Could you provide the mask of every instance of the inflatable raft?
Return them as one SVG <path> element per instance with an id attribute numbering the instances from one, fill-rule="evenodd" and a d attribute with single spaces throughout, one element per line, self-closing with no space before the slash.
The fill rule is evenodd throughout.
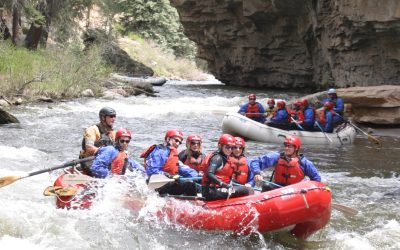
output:
<path id="1" fill-rule="evenodd" d="M 330 189 L 320 182 L 305 181 L 296 184 L 266 192 L 243 197 L 233 198 L 227 200 L 205 201 L 197 197 L 166 197 L 166 202 L 156 210 L 155 215 L 174 224 L 178 224 L 191 229 L 228 231 L 240 234 L 249 234 L 255 232 L 264 233 L 285 230 L 299 238 L 304 239 L 325 226 L 329 221 L 331 213 L 331 194 Z M 90 207 L 94 193 L 89 191 L 82 185 L 75 186 L 79 191 L 76 195 L 66 196 L 56 196 L 56 207 L 63 208 L 86 209 Z M 146 203 L 135 197 L 127 196 L 124 200 L 124 207 L 136 212 L 140 211 Z M 62 180 L 64 176 L 60 176 L 55 182 L 55 186 L 63 186 Z"/>
<path id="2" fill-rule="evenodd" d="M 256 141 L 276 143 L 282 143 L 285 136 L 290 135 L 296 135 L 300 137 L 302 141 L 302 144 L 321 144 L 340 145 L 353 144 L 356 134 L 356 130 L 351 125 L 347 124 L 344 127 L 336 128 L 333 133 L 312 132 L 297 130 L 284 130 L 268 126 L 264 124 L 257 122 L 238 113 L 226 113 L 222 122 L 222 132 L 240 136 L 248 139 Z"/>

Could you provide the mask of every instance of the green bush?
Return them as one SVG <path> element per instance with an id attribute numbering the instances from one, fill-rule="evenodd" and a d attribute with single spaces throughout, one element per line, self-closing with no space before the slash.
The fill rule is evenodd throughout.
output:
<path id="1" fill-rule="evenodd" d="M 101 80 L 108 76 L 112 69 L 103 63 L 98 48 L 94 47 L 89 51 L 83 52 L 78 43 L 71 43 L 75 45 L 64 48 L 48 48 L 45 50 L 30 51 L 23 48 L 16 48 L 8 42 L 0 42 L 0 95 L 5 96 L 23 95 L 28 98 L 32 98 L 38 95 L 41 95 L 53 98 L 64 98 L 79 97 L 82 90 L 90 88 L 96 93 L 99 93 Z"/>

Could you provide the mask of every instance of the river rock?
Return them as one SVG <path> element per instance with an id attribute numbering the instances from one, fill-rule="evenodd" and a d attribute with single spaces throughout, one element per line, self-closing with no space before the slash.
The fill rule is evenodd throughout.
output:
<path id="1" fill-rule="evenodd" d="M 351 116 L 355 122 L 364 123 L 369 123 L 379 125 L 400 125 L 400 86 L 390 85 L 385 85 L 381 86 L 359 87 L 354 87 L 337 89 L 337 93 L 344 101 L 346 105 L 346 117 Z M 308 99 L 311 103 L 328 97 L 327 92 L 324 91 L 303 97 Z"/>
<path id="2" fill-rule="evenodd" d="M 95 96 L 92 90 L 90 89 L 86 89 L 82 91 L 81 94 L 83 97 L 93 97 Z"/>
<path id="3" fill-rule="evenodd" d="M 14 116 L 7 112 L 1 108 L 0 109 L 0 124 L 18 123 L 19 123 L 19 120 Z"/>
<path id="4" fill-rule="evenodd" d="M 271 88 L 297 88 L 324 89 L 329 86 L 344 87 L 381 85 L 387 84 L 400 85 L 400 1 L 392 0 L 227 0 L 217 1 L 213 0 L 169 0 L 177 10 L 186 35 L 198 45 L 198 57 L 208 62 L 208 70 L 219 80 L 228 85 Z"/>

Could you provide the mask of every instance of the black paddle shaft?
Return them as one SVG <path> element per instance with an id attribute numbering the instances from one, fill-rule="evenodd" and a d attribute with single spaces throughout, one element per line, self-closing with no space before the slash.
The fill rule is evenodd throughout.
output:
<path id="1" fill-rule="evenodd" d="M 95 156 L 91 156 L 86 158 L 75 160 L 67 162 L 59 166 L 49 168 L 40 170 L 33 172 L 29 173 L 26 177 L 28 177 L 36 175 L 43 173 L 52 171 L 58 169 L 65 168 L 69 166 L 73 166 L 83 162 L 88 162 L 86 161 L 94 160 L 95 158 Z"/>

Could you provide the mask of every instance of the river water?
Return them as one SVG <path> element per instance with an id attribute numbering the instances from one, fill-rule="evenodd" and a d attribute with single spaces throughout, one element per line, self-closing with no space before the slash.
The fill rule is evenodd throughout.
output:
<path id="1" fill-rule="evenodd" d="M 359 214 L 351 217 L 333 209 L 330 223 L 322 230 L 305 241 L 298 240 L 284 233 L 275 233 L 239 237 L 225 232 L 211 232 L 190 230 L 171 224 L 150 214 L 163 200 L 155 197 L 154 193 L 147 191 L 141 176 L 135 179 L 137 191 L 154 197 L 142 212 L 136 213 L 122 207 L 119 196 L 128 187 L 120 182 L 109 180 L 106 191 L 91 209 L 71 211 L 55 208 L 54 197 L 43 197 L 43 189 L 52 184 L 61 171 L 43 174 L 20 180 L 0 189 L 0 249 L 126 249 L 176 249 L 180 248 L 203 249 L 400 249 L 400 155 L 399 130 L 383 131 L 376 130 L 375 134 L 384 145 L 380 149 L 359 134 L 354 144 L 340 147 L 320 146 L 308 146 L 303 149 L 304 154 L 315 163 L 325 181 L 332 190 L 334 202 L 357 209 Z M 84 128 L 98 121 L 98 110 L 105 105 L 117 109 L 117 119 L 115 127 L 127 127 L 133 131 L 133 139 L 128 149 L 137 160 L 141 151 L 151 144 L 162 142 L 166 129 L 179 128 L 187 135 L 191 133 L 201 134 L 204 139 L 204 151 L 214 150 L 221 131 L 221 121 L 225 112 L 238 110 L 238 105 L 246 101 L 246 96 L 250 90 L 226 87 L 214 80 L 204 82 L 188 82 L 170 81 L 162 87 L 156 87 L 159 97 L 149 97 L 139 96 L 112 100 L 96 99 L 81 99 L 58 103 L 29 105 L 16 108 L 12 112 L 22 123 L 0 127 L 0 175 L 16 175 L 55 166 L 77 158 Z M 282 150 L 281 145 L 248 141 L 247 155 L 251 158 L 272 150 Z M 265 91 L 257 91 L 259 98 L 271 97 L 289 99 L 306 94 Z"/>

